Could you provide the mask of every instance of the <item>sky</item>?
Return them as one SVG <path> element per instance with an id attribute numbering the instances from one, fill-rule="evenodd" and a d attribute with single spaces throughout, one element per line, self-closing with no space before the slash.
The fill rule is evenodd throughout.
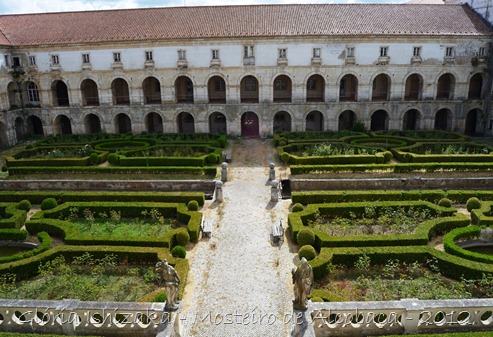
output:
<path id="1" fill-rule="evenodd" d="M 72 11 L 137 8 L 156 7 L 187 6 L 235 5 L 258 4 L 281 4 L 296 3 L 300 4 L 307 3 L 348 3 L 365 2 L 394 3 L 403 2 L 403 0 L 0 0 L 0 14 L 42 13 L 49 12 Z"/>

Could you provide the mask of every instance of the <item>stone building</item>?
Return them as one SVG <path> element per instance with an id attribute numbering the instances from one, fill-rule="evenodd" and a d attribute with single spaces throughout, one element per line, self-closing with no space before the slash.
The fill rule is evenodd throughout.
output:
<path id="1" fill-rule="evenodd" d="M 226 132 L 231 135 L 268 136 L 280 130 L 334 130 L 351 128 L 357 120 L 370 129 L 436 129 L 451 130 L 470 134 L 488 132 L 491 128 L 489 112 L 491 86 L 487 68 L 492 32 L 486 22 L 467 5 L 383 4 L 325 4 L 321 5 L 270 5 L 160 8 L 0 16 L 0 49 L 4 56 L 0 58 L 0 145 L 13 144 L 27 133 L 49 135 L 54 134 L 112 132 Z"/>

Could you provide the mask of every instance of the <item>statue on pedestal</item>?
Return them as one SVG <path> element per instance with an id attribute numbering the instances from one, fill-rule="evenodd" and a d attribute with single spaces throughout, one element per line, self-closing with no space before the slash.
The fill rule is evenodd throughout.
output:
<path id="1" fill-rule="evenodd" d="M 308 264 L 307 260 L 303 257 L 300 262 L 300 264 L 296 270 L 292 269 L 292 273 L 294 288 L 295 298 L 293 302 L 294 309 L 299 310 L 307 310 L 307 297 L 314 287 L 314 276 L 312 267 Z"/>
<path id="2" fill-rule="evenodd" d="M 162 260 L 164 261 L 157 262 L 155 267 L 155 271 L 157 274 L 157 279 L 159 287 L 164 287 L 166 291 L 167 299 L 165 309 L 170 310 L 178 310 L 178 304 L 177 295 L 178 297 L 180 279 L 178 274 L 172 266 L 168 264 L 167 260 Z"/>

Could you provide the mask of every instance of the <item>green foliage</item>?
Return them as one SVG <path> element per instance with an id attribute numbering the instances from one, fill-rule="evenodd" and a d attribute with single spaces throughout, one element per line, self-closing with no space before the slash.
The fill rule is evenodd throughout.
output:
<path id="1" fill-rule="evenodd" d="M 185 258 L 186 256 L 186 251 L 184 247 L 179 245 L 178 245 L 174 247 L 173 248 L 171 252 L 171 253 L 173 257 Z"/>
<path id="2" fill-rule="evenodd" d="M 27 212 L 31 209 L 32 206 L 30 201 L 26 199 L 20 201 L 16 208 L 20 210 L 23 210 Z"/>
<path id="3" fill-rule="evenodd" d="M 290 154 L 286 152 L 282 152 L 280 158 L 283 163 L 286 164 L 289 162 L 290 158 Z"/>
<path id="4" fill-rule="evenodd" d="M 119 155 L 115 153 L 110 153 L 107 158 L 109 164 L 112 165 L 118 165 L 119 159 Z"/>
<path id="5" fill-rule="evenodd" d="M 3 172 L 7 172 L 8 171 L 8 167 L 6 165 L 2 165 L 1 170 Z"/>
<path id="6" fill-rule="evenodd" d="M 54 208 L 58 206 L 56 199 L 52 198 L 45 198 L 41 203 L 41 210 L 49 210 Z"/>
<path id="7" fill-rule="evenodd" d="M 300 259 L 304 257 L 305 259 L 309 261 L 314 259 L 316 256 L 316 251 L 314 247 L 310 245 L 303 245 L 299 250 L 298 255 Z"/>
<path id="8" fill-rule="evenodd" d="M 475 209 L 480 209 L 481 207 L 481 203 L 479 199 L 475 197 L 472 197 L 467 200 L 466 205 L 467 210 L 470 212 Z"/>
<path id="9" fill-rule="evenodd" d="M 349 155 L 374 154 L 378 151 L 371 148 L 357 147 L 341 143 L 323 143 L 311 146 L 307 146 L 302 153 L 302 157 L 317 156 L 326 156 Z"/>
<path id="10" fill-rule="evenodd" d="M 153 302 L 164 302 L 162 303 L 166 302 L 167 298 L 167 296 L 165 292 L 164 291 L 155 296 Z"/>
<path id="11" fill-rule="evenodd" d="M 303 211 L 304 210 L 304 206 L 300 203 L 295 203 L 292 208 L 292 212 L 294 213 Z"/>
<path id="12" fill-rule="evenodd" d="M 197 201 L 196 200 L 192 200 L 188 202 L 187 205 L 188 210 L 193 211 L 198 211 L 199 207 L 199 205 Z"/>
<path id="13" fill-rule="evenodd" d="M 324 302 L 324 300 L 320 297 L 311 297 L 310 300 L 312 302 Z"/>
<path id="14" fill-rule="evenodd" d="M 177 245 L 181 246 L 185 246 L 189 243 L 190 239 L 190 236 L 187 229 L 183 228 L 181 228 L 177 230 L 175 236 L 175 241 Z"/>
<path id="15" fill-rule="evenodd" d="M 446 198 L 443 198 L 439 200 L 438 205 L 442 207 L 452 207 L 452 201 L 450 199 Z"/>
<path id="16" fill-rule="evenodd" d="M 99 160 L 99 157 L 97 153 L 94 152 L 90 154 L 89 158 L 89 162 L 91 165 L 95 165 L 98 164 Z"/>
<path id="17" fill-rule="evenodd" d="M 298 245 L 302 246 L 307 245 L 313 245 L 315 242 L 315 235 L 312 229 L 308 228 L 303 228 L 298 232 L 297 236 L 297 240 Z"/>

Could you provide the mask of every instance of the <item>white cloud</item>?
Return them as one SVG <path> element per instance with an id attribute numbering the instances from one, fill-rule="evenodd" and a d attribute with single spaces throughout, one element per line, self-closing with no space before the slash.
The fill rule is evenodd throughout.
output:
<path id="1" fill-rule="evenodd" d="M 0 0 L 0 8 L 3 14 L 36 13 L 70 11 L 99 10 L 104 9 L 129 8 L 134 8 L 139 7 L 137 0 L 116 0 L 112 1 L 98 0 L 94 1 L 86 0 L 19 0 Z"/>

